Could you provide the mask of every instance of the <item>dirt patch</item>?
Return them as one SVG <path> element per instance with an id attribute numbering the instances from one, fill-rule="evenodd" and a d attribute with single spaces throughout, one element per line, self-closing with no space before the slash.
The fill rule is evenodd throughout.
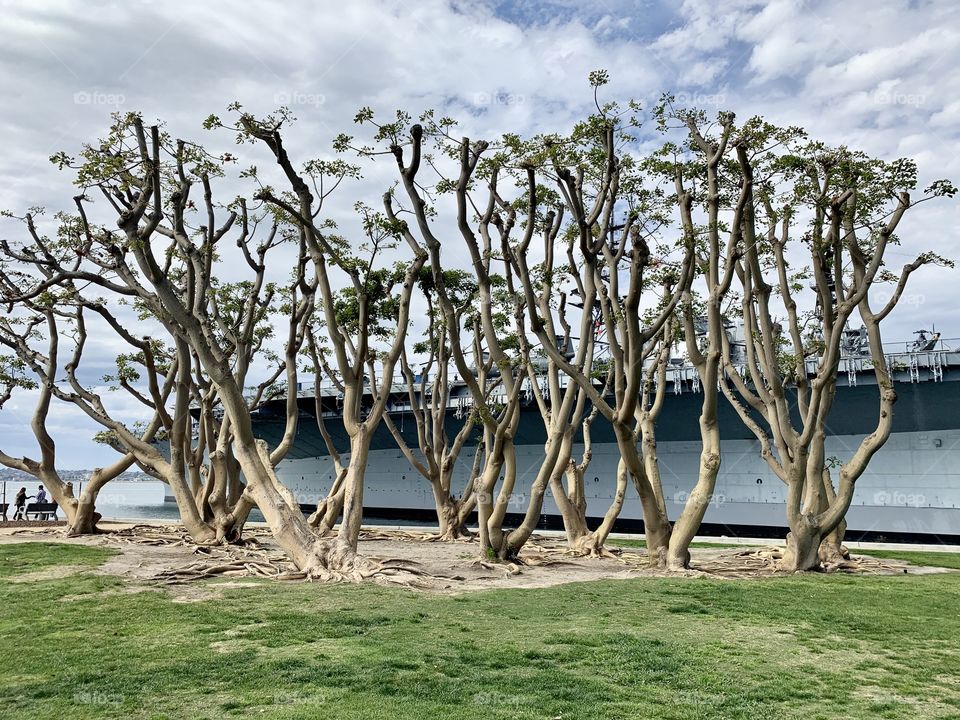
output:
<path id="1" fill-rule="evenodd" d="M 60 579 L 84 571 L 93 569 L 88 565 L 64 565 L 62 566 L 55 566 L 12 576 L 6 579 L 10 582 L 21 583 Z"/>
<path id="2" fill-rule="evenodd" d="M 64 603 L 88 600 L 92 597 L 100 598 L 110 596 L 140 594 L 146 592 L 157 591 L 148 585 L 128 584 L 118 588 L 99 591 L 95 593 L 64 595 L 57 600 Z"/>
<path id="3" fill-rule="evenodd" d="M 370 530 L 360 538 L 360 554 L 385 570 L 374 575 L 372 581 L 452 594 L 502 588 L 541 588 L 574 582 L 651 577 L 707 577 L 731 580 L 782 577 L 775 565 L 778 550 L 770 548 L 692 548 L 692 571 L 672 573 L 651 565 L 643 550 L 616 550 L 605 558 L 573 556 L 561 538 L 534 535 L 516 563 L 494 563 L 480 560 L 477 541 L 440 542 L 426 533 Z M 100 535 L 68 538 L 56 530 L 35 530 L 0 533 L 0 542 L 58 541 L 120 550 L 93 572 L 120 577 L 137 584 L 165 587 L 178 602 L 196 602 L 215 599 L 228 589 L 259 585 L 249 578 L 297 579 L 296 569 L 287 561 L 266 530 L 256 529 L 247 533 L 250 542 L 245 546 L 198 547 L 176 526 L 127 524 Z M 852 567 L 842 569 L 846 572 L 887 575 L 951 572 L 942 568 L 912 566 L 905 561 L 879 559 L 857 555 Z M 20 576 L 22 581 L 60 577 L 79 571 L 69 565 Z M 215 579 L 219 582 L 190 583 L 190 580 Z"/>
<path id="4" fill-rule="evenodd" d="M 36 520 L 19 520 L 15 521 L 8 521 L 0 523 L 0 528 L 7 529 L 32 528 L 37 528 L 66 527 L 67 521 L 58 521 L 46 520 L 42 521 Z"/>

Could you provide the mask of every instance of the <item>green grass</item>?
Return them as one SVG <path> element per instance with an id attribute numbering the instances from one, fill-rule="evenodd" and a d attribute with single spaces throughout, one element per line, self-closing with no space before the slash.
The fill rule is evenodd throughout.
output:
<path id="1" fill-rule="evenodd" d="M 223 588 L 220 598 L 186 604 L 155 588 L 138 593 L 118 579 L 80 571 L 67 578 L 0 583 L 0 717 L 33 718 L 479 718 L 624 718 L 783 719 L 960 717 L 960 612 L 960 574 L 877 577 L 814 575 L 751 581 L 651 578 L 447 596 L 374 586 L 258 583 L 256 587 Z M 23 575 L 61 561 L 91 567 L 105 558 L 104 551 L 73 546 L 23 544 L 0 547 L 0 576 Z"/>
<path id="2" fill-rule="evenodd" d="M 10 545 L 0 545 L 0 578 L 26 574 L 57 566 L 88 566 L 94 569 L 115 552 L 107 549 L 97 549 L 51 542 L 30 542 Z"/>
<path id="3" fill-rule="evenodd" d="M 908 561 L 915 565 L 942 567 L 956 569 L 960 569 L 960 553 L 938 552 L 922 552 L 891 550 L 866 550 L 852 549 L 852 555 L 868 555 L 872 557 L 902 560 Z"/>
<path id="4" fill-rule="evenodd" d="M 941 567 L 955 569 L 960 569 L 960 553 L 889 550 L 853 549 L 851 554 L 858 555 L 868 555 L 872 557 L 910 561 L 913 565 Z M 693 542 L 691 548 L 734 548 L 751 549 L 750 545 L 713 542 Z M 629 548 L 646 548 L 645 540 L 640 539 L 611 539 L 608 545 Z"/>

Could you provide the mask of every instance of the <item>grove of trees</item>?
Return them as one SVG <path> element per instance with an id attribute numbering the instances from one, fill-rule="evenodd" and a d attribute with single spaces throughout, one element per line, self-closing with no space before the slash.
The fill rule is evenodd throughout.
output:
<path id="1" fill-rule="evenodd" d="M 72 200 L 50 216 L 41 208 L 9 209 L 0 238 L 0 408 L 15 395 L 32 392 L 35 451 L 19 458 L 0 450 L 0 463 L 33 475 L 51 491 L 74 535 L 97 532 L 97 493 L 132 466 L 168 484 L 185 528 L 195 543 L 240 543 L 249 514 L 258 508 L 286 557 L 310 577 L 363 577 L 375 569 L 358 551 L 367 469 L 374 435 L 387 431 L 434 501 L 441 540 L 475 536 L 484 560 L 515 561 L 539 522 L 549 492 L 560 512 L 572 552 L 599 555 L 624 505 L 639 502 L 650 562 L 675 571 L 690 567 L 690 547 L 716 491 L 723 444 L 717 409 L 726 402 L 757 441 L 759 454 L 786 489 L 784 570 L 810 570 L 841 559 L 845 519 L 859 477 L 890 435 L 897 396 L 880 331 L 914 272 L 949 261 L 901 240 L 916 207 L 956 191 L 945 179 L 917 191 L 917 168 L 911 160 L 886 161 L 809 138 L 802 129 L 679 107 L 666 95 L 641 126 L 638 105 L 600 102 L 606 72 L 590 74 L 597 110 L 563 133 L 481 139 L 460 136 L 456 121 L 426 111 L 416 120 L 401 110 L 385 119 L 365 107 L 327 151 L 288 142 L 294 119 L 286 109 L 258 118 L 236 103 L 204 124 L 215 145 L 236 139 L 237 151 L 215 153 L 133 113 L 116 115 L 104 138 L 51 158 L 75 183 Z M 677 516 L 670 517 L 657 450 L 658 424 L 677 355 L 694 371 L 699 389 L 699 466 Z M 844 333 L 853 322 L 865 326 L 877 391 L 875 429 L 839 463 L 826 455 L 827 417 L 835 401 Z M 95 440 L 116 449 L 117 461 L 96 471 L 78 496 L 59 476 L 49 420 L 67 403 L 102 427 Z M 335 479 L 311 515 L 277 472 L 306 422 L 317 423 Z M 595 450 L 591 435 L 601 423 L 612 428 L 619 458 L 613 500 L 599 525 L 589 526 L 584 484 Z M 519 468 L 516 443 L 524 404 L 537 407 L 546 439 L 534 473 Z M 267 403 L 284 408 L 281 439 L 270 447 L 257 433 L 257 417 Z M 319 387 L 336 387 L 341 434 L 331 434 Z M 93 352 L 116 355 L 115 367 L 101 378 L 86 369 Z M 143 410 L 140 423 L 118 420 L 117 397 Z M 371 173 L 390 176 L 374 196 L 360 197 Z M 452 469 L 465 457 L 471 468 L 469 482 L 457 487 Z M 892 268 L 888 250 L 895 245 L 912 254 L 911 262 Z M 397 427 L 397 407 L 415 424 L 415 437 Z M 742 349 L 730 341 L 730 320 L 743 324 Z M 882 305 L 870 291 L 883 283 L 893 287 Z"/>

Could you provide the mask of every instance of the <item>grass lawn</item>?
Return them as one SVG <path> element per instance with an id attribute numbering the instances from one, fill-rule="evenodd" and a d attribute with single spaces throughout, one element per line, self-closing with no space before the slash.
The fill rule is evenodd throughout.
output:
<path id="1" fill-rule="evenodd" d="M 885 558 L 908 561 L 916 565 L 935 566 L 956 569 L 960 569 L 960 554 L 943 552 L 917 552 L 893 550 L 851 550 L 853 555 L 868 555 L 878 558 Z"/>
<path id="2" fill-rule="evenodd" d="M 960 573 L 923 576 L 861 577 L 822 575 L 747 581 L 641 579 L 445 596 L 367 585 L 274 584 L 223 588 L 220 599 L 176 603 L 166 591 L 137 589 L 116 578 L 89 573 L 110 552 L 69 545 L 0 545 L 0 717 L 9 718 L 424 718 L 658 718 L 960 718 Z M 56 579 L 41 572 L 56 562 L 74 566 L 74 575 Z M 939 565 L 960 560 L 936 554 Z"/>

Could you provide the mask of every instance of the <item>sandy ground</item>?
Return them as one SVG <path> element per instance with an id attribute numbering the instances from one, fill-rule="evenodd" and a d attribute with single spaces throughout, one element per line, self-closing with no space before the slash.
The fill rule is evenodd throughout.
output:
<path id="1" fill-rule="evenodd" d="M 57 520 L 57 521 L 46 520 L 42 521 L 32 520 L 19 520 L 15 521 L 9 520 L 0 524 L 0 528 L 4 529 L 19 528 L 40 528 L 63 527 L 67 525 L 66 521 Z"/>
<path id="2" fill-rule="evenodd" d="M 642 550 L 617 550 L 614 556 L 598 558 L 572 556 L 560 537 L 535 535 L 521 554 L 521 562 L 508 564 L 480 562 L 478 542 L 437 542 L 424 533 L 401 530 L 369 530 L 361 538 L 359 553 L 378 571 L 368 577 L 371 581 L 445 593 L 459 593 L 500 588 L 540 588 L 573 582 L 651 577 L 679 577 L 652 566 Z M 168 588 L 178 601 L 214 599 L 226 587 L 242 587 L 267 580 L 300 579 L 264 529 L 253 529 L 246 534 L 253 541 L 246 547 L 200 547 L 190 542 L 178 527 L 168 524 L 101 523 L 105 534 L 68 539 L 60 528 L 0 528 L 0 544 L 27 542 L 56 542 L 113 548 L 120 551 L 96 571 L 130 580 L 130 593 L 158 585 Z M 693 570 L 681 575 L 734 580 L 783 576 L 774 568 L 780 549 L 767 546 L 756 548 L 693 548 L 692 557 Z M 864 574 L 926 574 L 950 569 L 912 566 L 905 562 L 854 555 L 855 566 L 842 571 Z M 82 569 L 70 565 L 19 575 L 12 581 L 30 581 L 70 575 Z"/>

